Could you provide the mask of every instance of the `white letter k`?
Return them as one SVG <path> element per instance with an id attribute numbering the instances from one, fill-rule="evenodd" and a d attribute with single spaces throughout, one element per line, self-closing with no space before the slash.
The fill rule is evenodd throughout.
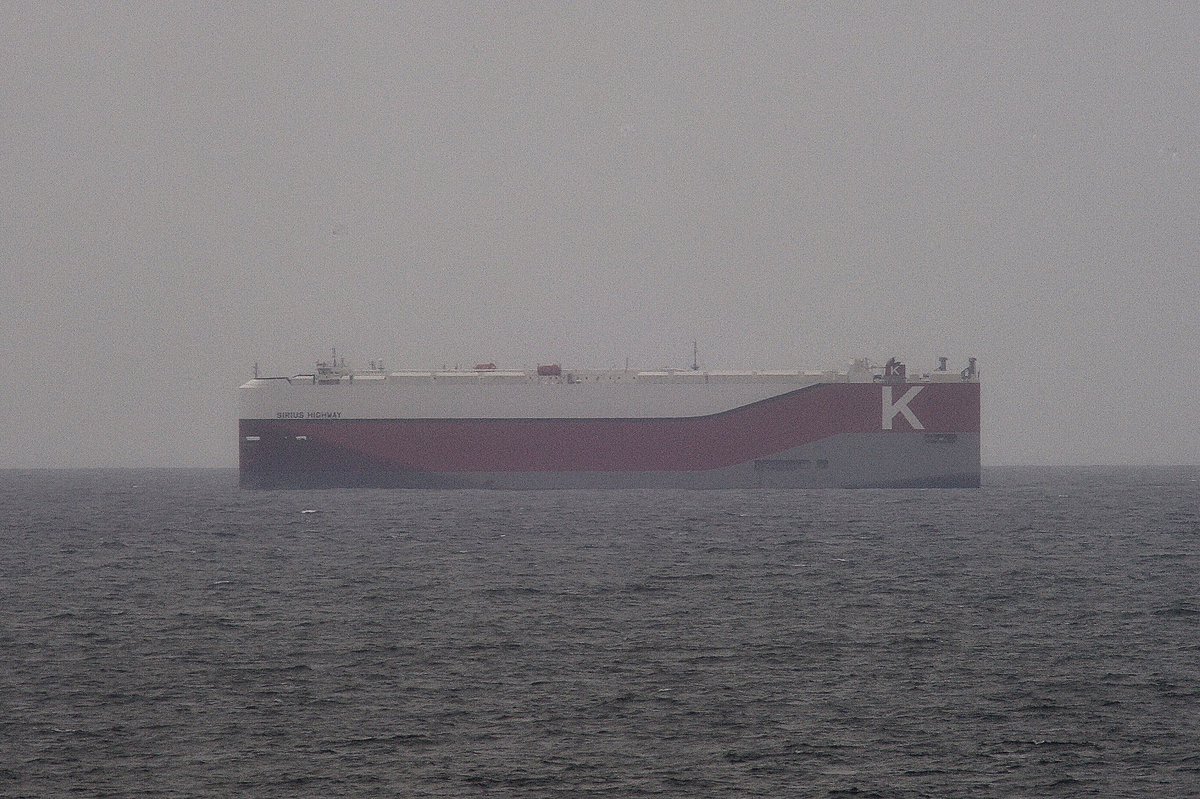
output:
<path id="1" fill-rule="evenodd" d="M 883 386 L 882 391 L 882 428 L 886 430 L 893 429 L 893 419 L 899 414 L 904 416 L 914 430 L 923 430 L 924 427 L 912 410 L 908 407 L 908 403 L 922 390 L 923 386 L 913 386 L 898 400 L 893 404 L 892 399 L 892 386 Z"/>

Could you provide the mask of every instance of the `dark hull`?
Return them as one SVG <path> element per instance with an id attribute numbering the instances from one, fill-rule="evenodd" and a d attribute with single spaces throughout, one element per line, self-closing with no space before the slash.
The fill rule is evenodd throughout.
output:
<path id="1" fill-rule="evenodd" d="M 241 486 L 259 489 L 384 488 L 456 489 L 475 488 L 526 490 L 555 489 L 638 489 L 661 488 L 688 489 L 742 488 L 974 488 L 980 485 L 978 434 L 958 434 L 952 442 L 918 432 L 881 438 L 875 434 L 847 434 L 743 464 L 716 469 L 692 471 L 522 471 L 433 472 L 391 468 L 387 464 L 365 461 L 355 462 L 343 455 L 320 462 L 287 456 L 241 471 Z"/>
<path id="2" fill-rule="evenodd" d="M 795 479 L 789 480 L 736 479 L 714 480 L 711 476 L 686 473 L 585 473 L 526 476 L 506 474 L 429 474 L 373 470 L 353 471 L 281 471 L 270 473 L 243 474 L 239 482 L 242 488 L 264 490 L 303 490 L 353 488 L 418 489 L 566 490 L 675 489 L 683 490 L 768 488 L 775 489 L 866 488 L 893 489 L 935 489 L 980 488 L 979 473 L 964 473 L 879 481 L 857 480 L 845 482 Z"/>

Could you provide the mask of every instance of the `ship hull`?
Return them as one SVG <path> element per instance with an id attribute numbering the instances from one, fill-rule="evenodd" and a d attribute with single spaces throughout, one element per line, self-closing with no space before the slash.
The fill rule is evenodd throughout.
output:
<path id="1" fill-rule="evenodd" d="M 335 462 L 313 463 L 307 457 L 293 457 L 283 452 L 278 459 L 241 472 L 241 487 L 260 489 L 391 488 L 550 490 L 554 489 L 907 488 L 977 488 L 981 484 L 978 463 L 979 435 L 962 433 L 954 443 L 930 442 L 923 433 L 890 436 L 887 442 L 872 441 L 856 434 L 834 437 L 818 446 L 801 448 L 774 457 L 728 467 L 707 470 L 605 471 L 474 471 L 440 472 L 399 468 L 382 463 L 338 457 Z"/>
<path id="2" fill-rule="evenodd" d="M 318 418 L 243 418 L 240 423 L 242 485 L 251 488 L 312 488 L 349 487 L 539 489 L 976 487 L 980 483 L 978 383 L 924 385 L 897 411 L 899 400 L 913 387 L 821 383 L 712 413 L 686 417 L 596 418 L 348 418 L 333 411 Z"/>

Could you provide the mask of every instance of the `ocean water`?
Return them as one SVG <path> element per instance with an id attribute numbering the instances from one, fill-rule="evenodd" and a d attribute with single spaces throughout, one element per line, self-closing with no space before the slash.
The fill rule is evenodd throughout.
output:
<path id="1" fill-rule="evenodd" d="M 1200 795 L 1200 467 L 1140 469 L 1010 469 L 986 471 L 983 490 L 620 492 L 239 491 L 234 471 L 8 471 L 0 480 L 0 796 L 292 797 L 400 796 L 1194 797 Z"/>

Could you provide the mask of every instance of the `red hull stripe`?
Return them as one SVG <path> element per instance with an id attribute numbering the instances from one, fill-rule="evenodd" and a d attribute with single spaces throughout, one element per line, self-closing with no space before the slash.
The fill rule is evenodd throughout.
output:
<path id="1" fill-rule="evenodd" d="M 383 468 L 428 472 L 567 471 L 690 471 L 722 468 L 762 458 L 841 433 L 906 434 L 914 429 L 904 414 L 893 416 L 891 430 L 882 429 L 883 401 L 879 384 L 821 384 L 708 416 L 673 418 L 608 419 L 443 419 L 241 420 L 241 434 L 260 436 L 252 450 L 243 444 L 243 468 L 284 465 L 281 460 L 298 459 L 297 466 L 319 464 L 309 459 L 327 458 L 332 462 L 357 462 Z M 927 433 L 977 433 L 979 429 L 979 385 L 974 383 L 926 384 L 907 404 Z M 894 386 L 893 393 L 898 399 L 910 386 Z"/>

